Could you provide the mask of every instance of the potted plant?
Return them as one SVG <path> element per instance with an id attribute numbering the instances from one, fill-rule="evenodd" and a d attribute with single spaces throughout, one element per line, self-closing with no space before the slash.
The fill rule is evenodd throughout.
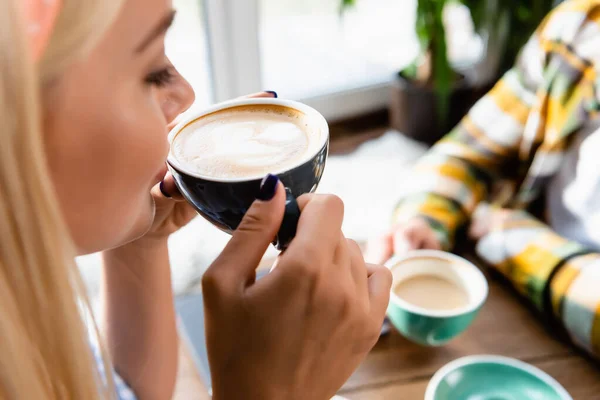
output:
<path id="1" fill-rule="evenodd" d="M 415 28 L 421 51 L 411 64 L 399 72 L 393 86 L 389 108 L 392 127 L 422 142 L 432 144 L 455 126 L 469 109 L 513 63 L 517 53 L 543 18 L 557 2 L 556 0 L 417 0 Z M 462 4 L 468 8 L 474 26 L 483 43 L 483 54 L 479 61 L 466 67 L 454 65 L 449 61 L 445 17 L 445 12 L 449 4 Z M 354 5 L 358 0 L 341 0 L 341 12 Z"/>

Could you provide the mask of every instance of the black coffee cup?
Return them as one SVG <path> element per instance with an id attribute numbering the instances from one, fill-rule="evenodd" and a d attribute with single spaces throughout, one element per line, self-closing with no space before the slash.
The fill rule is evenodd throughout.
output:
<path id="1" fill-rule="evenodd" d="M 169 142 L 173 145 L 177 135 L 194 122 L 216 112 L 249 106 L 272 106 L 291 109 L 307 116 L 306 120 L 319 143 L 311 147 L 312 151 L 306 154 L 294 165 L 283 170 L 270 171 L 271 174 L 278 176 L 285 187 L 287 195 L 285 212 L 282 224 L 274 243 L 279 250 L 285 249 L 295 235 L 300 212 L 296 198 L 304 194 L 314 192 L 320 182 L 326 162 L 329 148 L 329 130 L 327 122 L 321 114 L 309 106 L 290 100 L 267 98 L 233 100 L 215 105 L 200 113 L 190 116 L 178 124 L 169 134 Z M 201 174 L 183 166 L 171 151 L 168 158 L 168 165 L 179 190 L 187 201 L 196 209 L 198 213 L 218 228 L 231 234 L 238 226 L 247 211 L 258 195 L 263 176 L 227 178 L 217 178 Z"/>

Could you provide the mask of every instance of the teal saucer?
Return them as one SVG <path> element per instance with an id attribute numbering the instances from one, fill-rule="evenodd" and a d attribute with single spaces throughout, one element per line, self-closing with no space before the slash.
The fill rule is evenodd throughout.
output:
<path id="1" fill-rule="evenodd" d="M 425 400 L 572 400 L 572 398 L 558 382 L 541 370 L 526 363 L 507 357 L 483 355 L 464 357 L 451 362 L 440 369 L 432 378 L 428 385 L 425 396 Z"/>

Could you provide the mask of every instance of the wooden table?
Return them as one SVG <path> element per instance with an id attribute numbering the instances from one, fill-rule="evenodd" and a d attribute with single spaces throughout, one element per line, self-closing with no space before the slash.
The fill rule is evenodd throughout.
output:
<path id="1" fill-rule="evenodd" d="M 600 400 L 600 370 L 592 363 L 567 346 L 552 338 L 529 310 L 515 297 L 514 293 L 492 278 L 488 278 L 490 289 L 488 300 L 473 324 L 463 335 L 441 348 L 425 348 L 409 342 L 394 331 L 381 339 L 363 363 L 338 393 L 351 400 L 422 400 L 429 380 L 436 371 L 446 363 L 465 355 L 492 354 L 513 357 L 530 363 L 547 372 L 565 387 L 575 400 Z M 206 400 L 210 399 L 196 372 L 186 349 L 182 347 L 179 376 L 175 400 Z"/>

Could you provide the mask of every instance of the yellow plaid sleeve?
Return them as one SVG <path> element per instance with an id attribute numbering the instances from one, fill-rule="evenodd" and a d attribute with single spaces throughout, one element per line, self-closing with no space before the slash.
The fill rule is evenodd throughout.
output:
<path id="1" fill-rule="evenodd" d="M 516 160 L 527 120 L 536 98 L 536 92 L 543 80 L 544 47 L 536 33 L 529 41 L 523 50 L 515 67 L 504 76 L 487 95 L 478 101 L 457 127 L 434 146 L 416 165 L 413 176 L 407 184 L 406 194 L 400 201 L 393 215 L 393 224 L 401 223 L 416 216 L 425 217 L 437 234 L 444 248 L 448 250 L 452 247 L 456 230 L 465 223 L 479 202 L 488 197 L 491 183 L 505 176 L 506 167 Z"/>
<path id="2" fill-rule="evenodd" d="M 478 255 L 507 278 L 521 295 L 528 299 L 537 310 L 561 325 L 574 343 L 596 356 L 600 356 L 600 254 L 594 253 L 577 243 L 559 236 L 547 226 L 524 211 L 513 211 L 503 225 L 491 231 L 479 241 L 476 248 Z"/>
<path id="3" fill-rule="evenodd" d="M 551 306 L 553 314 L 557 320 L 561 322 L 574 344 L 582 348 L 595 357 L 600 359 L 600 253 L 590 253 L 567 261 L 559 270 L 550 282 Z"/>

